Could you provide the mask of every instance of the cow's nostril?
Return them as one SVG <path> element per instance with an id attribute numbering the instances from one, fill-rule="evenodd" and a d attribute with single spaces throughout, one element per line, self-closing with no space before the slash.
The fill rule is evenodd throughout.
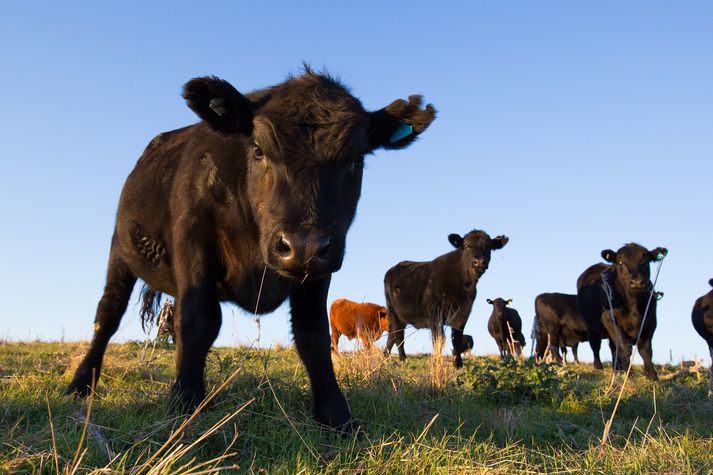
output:
<path id="1" fill-rule="evenodd" d="M 291 248 L 289 240 L 288 241 L 284 235 L 279 238 L 276 248 L 276 251 L 279 256 L 285 258 L 289 256 L 292 252 L 292 248 Z"/>

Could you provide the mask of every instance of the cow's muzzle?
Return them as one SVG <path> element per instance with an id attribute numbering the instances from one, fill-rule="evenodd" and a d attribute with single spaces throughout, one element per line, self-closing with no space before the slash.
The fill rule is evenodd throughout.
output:
<path id="1" fill-rule="evenodd" d="M 341 267 L 343 256 L 343 247 L 338 239 L 332 233 L 308 230 L 289 231 L 281 230 L 274 233 L 268 249 L 268 265 L 283 275 L 296 280 L 310 280 L 317 279 L 325 275 L 336 271 Z"/>

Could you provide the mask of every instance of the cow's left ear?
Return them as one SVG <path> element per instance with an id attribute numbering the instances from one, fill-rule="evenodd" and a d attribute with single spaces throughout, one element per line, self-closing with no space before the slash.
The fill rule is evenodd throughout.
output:
<path id="1" fill-rule="evenodd" d="M 253 126 L 253 103 L 238 91 L 229 82 L 213 76 L 195 78 L 186 83 L 183 90 L 183 96 L 190 108 L 213 129 L 226 135 L 236 133 L 251 134 Z"/>
<path id="2" fill-rule="evenodd" d="M 489 298 L 487 299 L 486 300 L 487 303 L 492 305 L 493 303 L 493 301 Z"/>
<path id="3" fill-rule="evenodd" d="M 508 243 L 509 239 L 507 236 L 501 235 L 495 238 L 491 239 L 490 244 L 490 248 L 493 250 L 501 249 L 502 248 Z"/>
<path id="4" fill-rule="evenodd" d="M 461 248 L 463 244 L 463 239 L 459 234 L 453 233 L 454 234 L 449 234 L 448 239 L 449 242 L 456 248 Z"/>
<path id="5" fill-rule="evenodd" d="M 508 305 L 511 305 L 513 301 L 512 299 L 508 299 L 507 302 Z"/>
<path id="6" fill-rule="evenodd" d="M 648 253 L 651 261 L 659 261 L 661 260 L 667 255 L 668 251 L 666 248 L 660 247 L 658 247 Z"/>
<path id="7" fill-rule="evenodd" d="M 410 145 L 422 132 L 426 130 L 436 116 L 436 110 L 430 103 L 422 109 L 422 97 L 418 95 L 411 95 L 408 100 L 398 99 L 382 109 L 369 113 L 369 152 L 379 148 L 392 149 L 401 149 Z"/>
<path id="8" fill-rule="evenodd" d="M 616 261 L 616 252 L 610 249 L 606 249 L 601 252 L 601 256 L 603 260 L 609 263 L 614 264 Z"/>

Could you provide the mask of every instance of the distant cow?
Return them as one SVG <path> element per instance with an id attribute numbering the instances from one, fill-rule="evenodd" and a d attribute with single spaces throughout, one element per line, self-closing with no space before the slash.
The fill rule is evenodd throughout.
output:
<path id="1" fill-rule="evenodd" d="M 401 361 L 406 358 L 404 346 L 404 329 L 408 323 L 417 328 L 429 328 L 434 339 L 442 335 L 444 325 L 450 326 L 455 366 L 459 368 L 462 364 L 463 329 L 470 314 L 476 294 L 476 286 L 480 278 L 488 268 L 491 256 L 491 251 L 500 249 L 507 244 L 508 239 L 505 235 L 492 238 L 484 231 L 474 230 L 462 237 L 457 234 L 448 235 L 448 239 L 455 250 L 427 262 L 404 261 L 388 270 L 384 278 L 387 307 L 389 311 L 389 335 L 386 347 L 387 354 L 396 343 Z"/>
<path id="2" fill-rule="evenodd" d="M 644 370 L 647 377 L 653 380 L 659 379 L 652 363 L 652 351 L 651 340 L 657 325 L 656 308 L 656 300 L 650 279 L 650 263 L 663 259 L 668 251 L 664 248 L 658 247 L 650 251 L 638 244 L 631 243 L 621 247 L 618 251 L 602 250 L 601 257 L 610 264 L 595 264 L 582 273 L 577 282 L 577 304 L 588 326 L 595 367 L 601 370 L 602 366 L 599 354 L 602 338 L 609 338 L 614 357 L 613 364 L 615 370 L 628 368 L 633 344 L 637 346 L 644 362 Z"/>
<path id="3" fill-rule="evenodd" d="M 522 333 L 522 322 L 519 313 L 514 308 L 508 307 L 512 302 L 511 298 L 507 301 L 501 298 L 496 298 L 495 300 L 487 299 L 487 303 L 491 304 L 493 308 L 491 315 L 488 321 L 488 331 L 495 340 L 498 346 L 501 359 L 511 356 L 520 357 L 522 353 L 522 349 L 526 343 L 525 337 Z"/>
<path id="4" fill-rule="evenodd" d="M 227 82 L 215 77 L 197 77 L 186 84 L 182 94 L 189 106 L 202 122 L 159 135 L 151 141 L 127 179 L 121 195 L 111 247 L 105 289 L 96 312 L 93 339 L 67 390 L 85 397 L 100 374 L 102 361 L 109 340 L 118 328 L 137 278 L 142 278 L 151 290 L 144 295 L 153 300 L 161 292 L 175 296 L 176 372 L 171 401 L 175 409 L 192 409 L 205 398 L 204 370 L 208 353 L 221 327 L 221 301 L 232 301 L 247 311 L 262 314 L 272 312 L 289 298 L 293 338 L 310 380 L 316 420 L 326 426 L 350 431 L 351 417 L 347 402 L 337 383 L 332 366 L 326 301 L 331 277 L 342 265 L 347 231 L 354 218 L 362 184 L 364 157 L 379 149 L 402 149 L 410 145 L 435 119 L 435 109 L 429 105 L 423 108 L 420 95 L 397 101 L 370 113 L 337 79 L 306 69 L 303 75 L 291 77 L 279 84 L 244 95 Z"/>
<path id="5" fill-rule="evenodd" d="M 472 336 L 467 334 L 463 334 L 462 338 L 462 342 L 461 351 L 464 354 L 471 352 L 474 347 L 474 341 Z"/>
<path id="6" fill-rule="evenodd" d="M 330 307 L 330 318 L 332 351 L 338 352 L 338 341 L 341 335 L 345 335 L 350 340 L 359 337 L 364 348 L 369 348 L 373 342 L 381 336 L 383 332 L 388 330 L 388 312 L 385 307 L 371 303 L 359 303 L 344 299 L 336 299 Z"/>
<path id="7" fill-rule="evenodd" d="M 579 312 L 576 295 L 557 293 L 544 293 L 537 296 L 535 300 L 535 335 L 536 347 L 535 352 L 538 360 L 543 360 L 548 350 L 551 358 L 556 361 L 561 361 L 560 350 L 566 356 L 566 347 L 571 347 L 575 363 L 579 363 L 577 351 L 579 342 L 588 341 L 588 331 L 586 322 Z"/>
<path id="8" fill-rule="evenodd" d="M 698 298 L 694 305 L 692 313 L 692 321 L 694 327 L 701 337 L 705 340 L 708 345 L 711 358 L 711 367 L 709 377 L 709 396 L 713 398 L 713 289 L 703 296 Z M 708 282 L 713 287 L 713 278 Z"/>

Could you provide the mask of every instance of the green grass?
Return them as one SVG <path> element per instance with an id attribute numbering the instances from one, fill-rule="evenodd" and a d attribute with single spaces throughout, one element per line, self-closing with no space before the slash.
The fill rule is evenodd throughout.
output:
<path id="1" fill-rule="evenodd" d="M 90 425 L 82 438 L 89 401 L 77 401 L 62 395 L 87 344 L 0 343 L 0 473 L 76 473 L 204 473 L 224 467 L 247 473 L 540 473 L 713 473 L 713 402 L 707 399 L 707 375 L 660 366 L 661 382 L 647 381 L 638 366 L 626 387 L 613 424 L 609 443 L 601 445 L 602 432 L 613 408 L 623 377 L 619 375 L 610 388 L 610 371 L 597 372 L 588 365 L 563 367 L 499 361 L 491 358 L 466 358 L 464 370 L 444 369 L 440 383 L 430 376 L 435 366 L 428 356 L 415 356 L 400 364 L 395 358 L 386 360 L 377 352 L 337 355 L 334 365 L 352 410 L 364 431 L 360 438 L 346 439 L 319 429 L 312 420 L 309 387 L 305 372 L 293 348 L 266 350 L 218 348 L 209 355 L 207 377 L 209 387 L 216 388 L 234 373 L 233 378 L 206 409 L 190 422 L 166 414 L 166 398 L 173 376 L 173 349 L 159 346 L 149 362 L 150 347 L 142 363 L 143 343 L 110 345 L 91 409 Z M 168 445 L 164 445 L 183 423 L 183 428 Z"/>

